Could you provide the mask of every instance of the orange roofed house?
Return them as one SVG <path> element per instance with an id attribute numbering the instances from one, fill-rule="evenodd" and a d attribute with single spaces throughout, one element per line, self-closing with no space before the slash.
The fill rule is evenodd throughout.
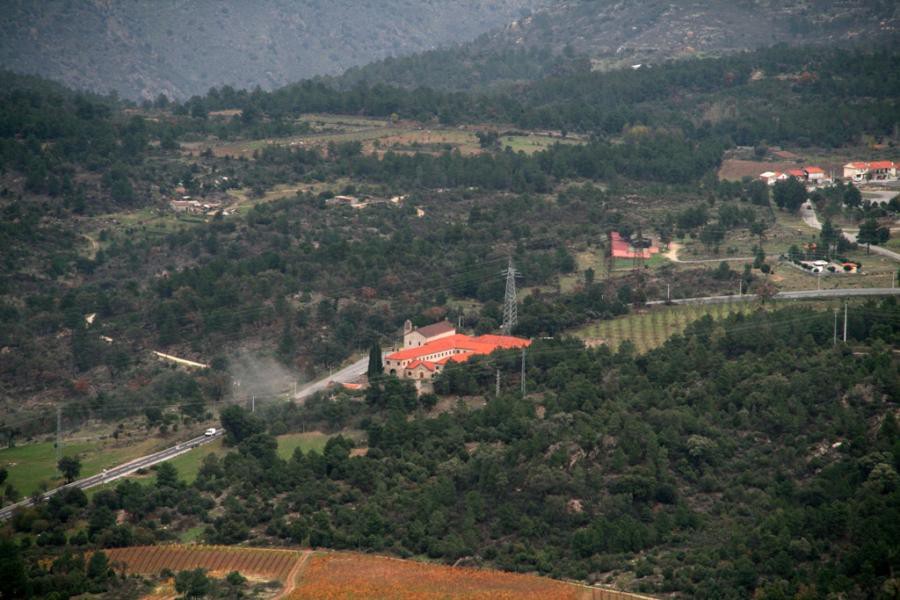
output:
<path id="1" fill-rule="evenodd" d="M 510 336 L 492 335 L 470 336 L 456 333 L 452 325 L 446 322 L 438 323 L 414 330 L 408 320 L 404 329 L 404 340 L 403 349 L 388 355 L 384 359 L 385 372 L 403 379 L 429 380 L 442 371 L 449 361 L 463 362 L 474 356 L 489 354 L 498 349 L 522 348 L 530 345 L 530 340 Z"/>
<path id="2" fill-rule="evenodd" d="M 897 164 L 892 161 L 875 161 L 871 162 L 851 162 L 844 165 L 843 170 L 843 175 L 845 179 L 856 181 L 862 181 L 867 179 L 884 180 L 891 180 L 897 178 Z"/>

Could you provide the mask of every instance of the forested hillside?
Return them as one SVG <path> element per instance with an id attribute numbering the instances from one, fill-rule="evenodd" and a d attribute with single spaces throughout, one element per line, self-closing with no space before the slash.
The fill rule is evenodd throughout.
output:
<path id="1" fill-rule="evenodd" d="M 0 67 L 50 77 L 73 87 L 102 92 L 113 90 L 127 98 L 152 98 L 163 92 L 171 98 L 183 98 L 225 84 L 249 88 L 259 86 L 268 89 L 314 75 L 339 74 L 347 68 L 387 56 L 397 56 L 433 48 L 438 45 L 470 40 L 491 28 L 508 24 L 540 3 L 533 0 L 445 1 L 380 0 L 376 3 L 314 0 L 242 2 L 119 2 L 11 0 L 3 3 L 3 18 L 0 22 Z"/>
<path id="2" fill-rule="evenodd" d="M 896 99 L 900 97 L 899 60 L 896 49 L 887 45 L 870 51 L 844 51 L 831 48 L 780 46 L 716 59 L 675 61 L 647 69 L 562 73 L 517 88 L 486 93 L 453 93 L 421 87 L 411 90 L 389 85 L 360 83 L 343 92 L 323 82 L 306 81 L 264 94 L 239 93 L 232 89 L 214 90 L 206 97 L 190 99 L 186 107 L 223 108 L 256 107 L 275 117 L 295 116 L 303 112 L 332 111 L 388 116 L 393 113 L 420 120 L 436 119 L 445 123 L 486 122 L 591 133 L 604 137 L 627 134 L 632 127 L 638 139 L 648 128 L 657 128 L 663 137 L 673 131 L 689 139 L 727 138 L 735 144 L 750 145 L 766 141 L 770 143 L 840 146 L 851 142 L 862 132 L 882 137 L 892 135 L 900 113 Z"/>
<path id="3" fill-rule="evenodd" d="M 373 384 L 365 394 L 277 405 L 260 416 L 232 406 L 221 413 L 233 450 L 223 457 L 211 455 L 205 459 L 194 484 L 186 485 L 170 465 L 159 468 L 155 483 L 124 482 L 87 500 L 78 489 L 17 515 L 12 525 L 17 534 L 36 538 L 37 548 L 3 548 L 10 575 L 23 571 L 16 554 L 35 555 L 64 546 L 77 553 L 93 544 L 114 547 L 168 540 L 187 528 L 203 526 L 203 539 L 213 543 L 273 542 L 414 556 L 621 585 L 633 590 L 698 599 L 763 598 L 892 598 L 898 588 L 896 543 L 900 533 L 900 447 L 897 418 L 900 383 L 896 359 L 885 349 L 899 340 L 897 302 L 882 302 L 854 310 L 849 345 L 831 346 L 831 311 L 786 310 L 735 317 L 718 324 L 706 319 L 646 356 L 634 356 L 630 348 L 587 350 L 573 340 L 538 341 L 530 350 L 526 372 L 528 396 L 518 395 L 518 356 L 496 355 L 459 366 L 442 376 L 438 391 L 476 393 L 488 399 L 483 407 L 433 410 L 435 396 L 417 397 L 411 385 L 390 378 Z M 287 461 L 276 453 L 275 435 L 311 427 L 337 429 L 347 426 L 366 430 L 365 450 L 341 435 L 330 439 L 322 452 L 296 450 Z M 90 584 L 75 562 L 58 559 L 51 571 L 32 562 L 30 590 L 41 596 L 68 584 L 74 591 Z M 495 367 L 502 372 L 503 392 L 493 395 Z M 118 509 L 126 509 L 128 520 L 115 522 Z"/>
<path id="4" fill-rule="evenodd" d="M 731 2 L 723 0 L 678 2 L 634 0 L 622 1 L 555 1 L 545 8 L 465 44 L 376 62 L 351 69 L 337 81 L 346 86 L 360 81 L 452 90 L 473 89 L 541 78 L 574 70 L 604 70 L 659 65 L 673 59 L 705 58 L 780 44 L 797 45 L 841 45 L 864 46 L 895 43 L 900 33 L 900 14 L 892 1 L 864 2 L 857 0 L 818 0 L 813 2 L 754 0 Z"/>
<path id="5" fill-rule="evenodd" d="M 150 350 L 168 349 L 211 361 L 224 357 L 223 342 L 249 336 L 309 377 L 340 362 L 375 339 L 388 339 L 406 317 L 457 316 L 454 299 L 483 303 L 465 315 L 468 324 L 485 332 L 498 325 L 502 283 L 496 273 L 511 252 L 527 278 L 521 283 L 551 289 L 578 269 L 572 248 L 592 248 L 613 227 L 719 239 L 731 230 L 772 225 L 766 198 L 746 184 L 720 184 L 713 179 L 724 150 L 738 143 L 846 144 L 865 134 L 889 139 L 898 121 L 897 54 L 780 48 L 725 58 L 672 64 L 670 68 L 563 76 L 534 84 L 516 94 L 470 95 L 377 86 L 342 93 L 320 82 L 306 82 L 271 92 L 220 89 L 173 106 L 164 98 L 136 110 L 111 98 L 82 94 L 39 79 L 6 74 L 0 101 L 0 166 L 3 170 L 2 293 L 4 391 L 14 411 L 37 409 L 11 400 L 19 394 L 48 403 L 64 398 L 74 419 L 92 414 L 118 415 L 163 401 L 197 407 L 228 393 L 217 378 L 164 400 L 167 383 L 156 366 L 145 364 Z M 315 111 L 378 115 L 500 128 L 504 122 L 592 132 L 575 144 L 555 144 L 529 155 L 489 145 L 473 155 L 441 150 L 364 152 L 359 141 L 334 142 L 315 149 L 293 144 L 257 146 L 249 160 L 183 152 L 182 144 L 226 140 L 250 144 L 262 137 L 290 140 L 310 129 L 300 116 Z M 624 278 L 606 282 L 604 291 L 561 290 L 523 308 L 523 333 L 551 335 L 595 315 L 620 315 L 632 299 L 660 293 L 660 280 L 642 280 L 639 294 L 617 293 L 632 283 Z M 236 192 L 250 200 L 239 215 L 183 222 L 165 214 L 176 193 L 219 201 Z M 756 276 L 725 269 L 719 276 L 704 270 L 666 274 L 669 285 L 694 295 L 733 289 L 738 276 L 749 287 Z M 326 207 L 327 198 L 342 191 L 379 197 L 410 196 L 407 207 L 376 206 L 363 212 Z M 652 216 L 634 212 L 632 196 L 654 203 L 661 195 L 673 206 Z M 755 198 L 755 206 L 695 210 L 693 204 L 712 198 L 731 204 Z M 276 202 L 254 202 L 279 185 L 296 191 Z M 53 425 L 45 412 L 21 431 L 44 431 Z M 142 383 L 126 390 L 114 384 L 123 374 L 139 375 Z M 162 229 L 140 225 L 147 217 L 163 222 Z M 776 120 L 765 117 L 773 111 L 794 117 Z M 96 312 L 95 325 L 81 320 Z"/>
<path id="6" fill-rule="evenodd" d="M 658 62 L 636 69 L 590 70 L 585 53 L 524 44 L 478 55 L 460 67 L 451 50 L 380 65 L 373 82 L 360 70 L 342 80 L 308 79 L 269 91 L 224 85 L 175 101 L 157 88 L 139 103 L 77 90 L 34 76 L 0 71 L 0 443 L 1 505 L 33 497 L 0 526 L 0 598 L 136 597 L 166 580 L 118 577 L 99 549 L 176 541 L 342 549 L 539 574 L 674 598 L 781 600 L 895 598 L 899 589 L 900 430 L 898 426 L 900 313 L 896 300 L 849 299 L 842 342 L 832 298 L 789 300 L 778 291 L 893 287 L 898 265 L 864 246 L 888 241 L 900 207 L 887 182 L 840 182 L 811 191 L 794 178 L 769 187 L 756 176 L 721 176 L 735 155 L 758 167 L 895 158 L 900 122 L 900 55 L 895 47 L 778 46 L 705 59 Z M 497 333 L 504 319 L 505 269 L 511 260 L 518 275 L 515 334 L 531 339 L 527 350 L 449 362 L 428 391 L 379 371 L 381 352 L 395 346 L 406 319 L 419 326 L 446 319 L 471 334 Z M 87 493 L 74 487 L 45 498 L 48 488 L 162 448 L 184 453 L 168 462 Z M 270 598 L 276 590 L 233 575 L 211 584 L 203 573 L 180 572 L 166 585 L 193 596 Z M 399 64 L 426 69 L 444 60 L 446 85 L 412 86 L 414 78 L 377 82 Z M 334 384 L 338 369 L 367 362 L 367 387 L 334 385 L 309 398 L 294 392 L 304 383 Z M 815 278 L 799 261 L 826 256 L 834 270 Z M 200 448 L 183 443 L 212 425 L 226 432 Z M 598 1 L 558 7 L 577 12 L 613 9 Z M 612 252 L 623 240 L 652 254 Z M 848 227 L 860 229 L 859 245 L 841 236 Z M 452 11 L 454 5 L 423 4 L 421 10 Z M 89 5 L 101 15 L 128 7 Z M 737 2 L 737 13 L 769 4 Z"/>

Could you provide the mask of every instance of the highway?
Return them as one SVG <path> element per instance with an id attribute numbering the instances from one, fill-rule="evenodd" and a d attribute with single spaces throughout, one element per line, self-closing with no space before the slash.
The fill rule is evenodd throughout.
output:
<path id="1" fill-rule="evenodd" d="M 854 289 L 834 289 L 794 291 L 780 292 L 772 298 L 776 300 L 798 300 L 880 296 L 900 295 L 900 288 L 858 288 Z M 733 295 L 686 298 L 680 299 L 672 299 L 669 304 L 715 304 L 758 299 L 755 294 L 745 294 L 740 296 Z M 668 303 L 664 300 L 647 301 L 646 305 L 661 305 Z"/>
<path id="2" fill-rule="evenodd" d="M 195 448 L 209 443 L 223 436 L 225 431 L 218 429 L 214 435 L 204 435 L 182 442 L 164 450 L 138 458 L 95 475 L 83 478 L 48 491 L 44 495 L 44 500 L 63 490 L 74 487 L 82 489 L 86 489 L 110 482 L 132 474 L 140 469 L 150 467 L 185 453 Z M 0 509 L 0 521 L 8 519 L 16 509 L 32 505 L 32 500 L 29 498 L 19 502 Z"/>

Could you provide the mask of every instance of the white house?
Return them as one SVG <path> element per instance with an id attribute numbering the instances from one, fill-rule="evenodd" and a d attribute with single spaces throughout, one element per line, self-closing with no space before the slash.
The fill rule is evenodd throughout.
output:
<path id="1" fill-rule="evenodd" d="M 788 178 L 788 175 L 784 173 L 776 171 L 767 171 L 760 174 L 759 178 L 767 184 L 767 185 L 772 186 L 778 181 L 782 181 Z"/>
<path id="2" fill-rule="evenodd" d="M 826 174 L 824 170 L 819 167 L 815 166 L 809 166 L 803 168 L 807 180 L 811 183 L 823 183 L 826 179 Z"/>

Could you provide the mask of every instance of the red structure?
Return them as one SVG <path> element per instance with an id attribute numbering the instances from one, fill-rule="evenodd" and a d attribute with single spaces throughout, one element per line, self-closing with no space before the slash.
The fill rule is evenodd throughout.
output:
<path id="1" fill-rule="evenodd" d="M 644 259 L 648 259 L 654 254 L 659 253 L 659 247 L 654 244 L 647 248 L 634 248 L 629 241 L 624 239 L 617 231 L 610 232 L 611 253 L 614 258 L 633 259 L 637 258 Z"/>

